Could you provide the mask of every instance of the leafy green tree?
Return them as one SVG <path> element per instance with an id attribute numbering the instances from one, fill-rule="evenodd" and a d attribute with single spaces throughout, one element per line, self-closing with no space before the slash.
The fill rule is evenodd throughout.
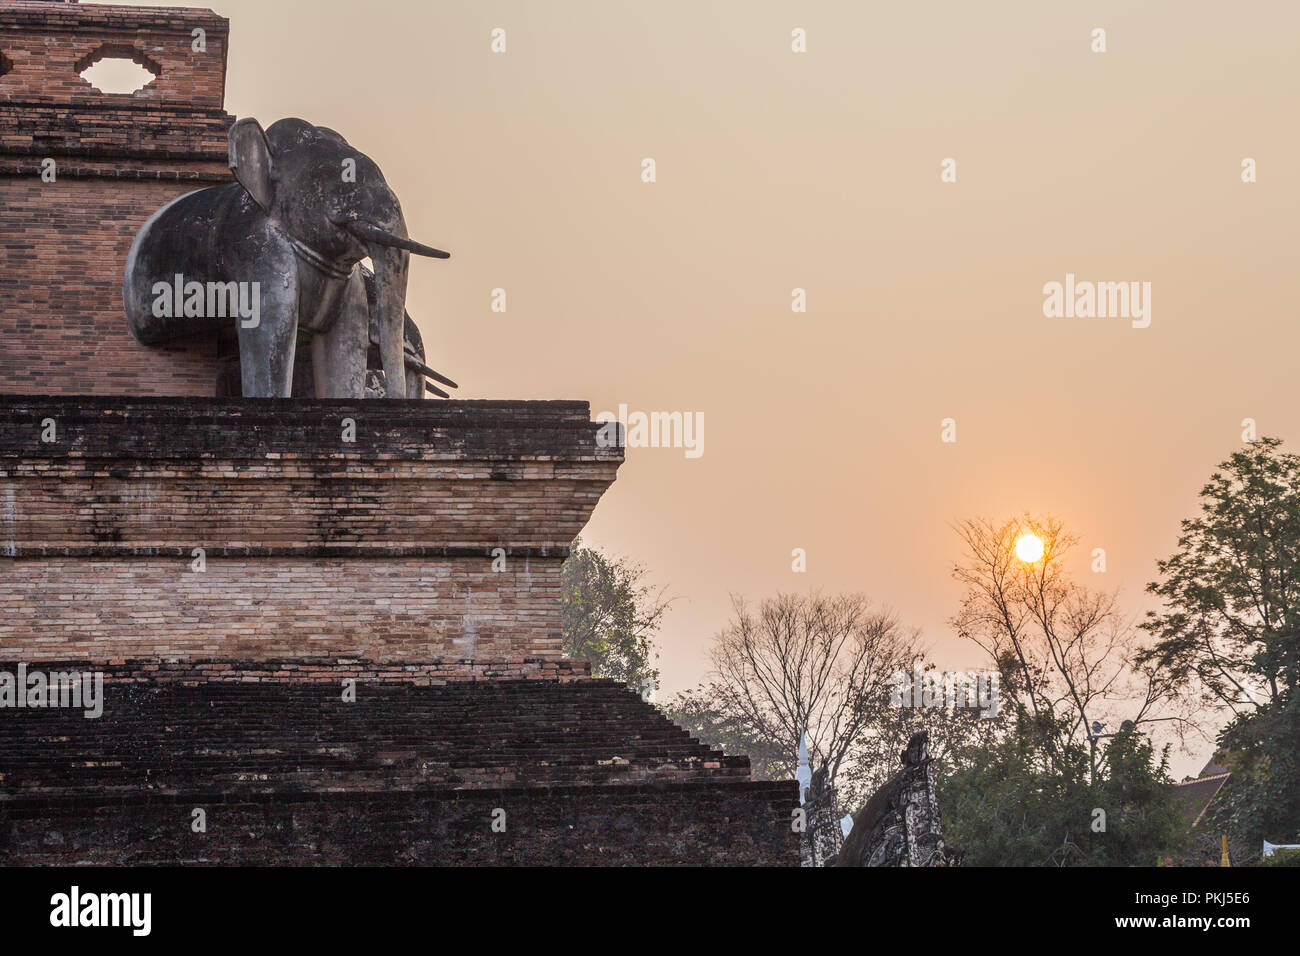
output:
<path id="1" fill-rule="evenodd" d="M 1274 843 L 1300 843 L 1300 706 L 1294 692 L 1287 692 L 1252 712 L 1238 715 L 1222 734 L 1223 758 L 1232 775 L 1207 814 L 1211 829 L 1229 834 L 1250 847 L 1253 855 L 1258 855 L 1264 839 Z"/>
<path id="2" fill-rule="evenodd" d="M 657 656 L 652 640 L 671 602 L 644 583 L 645 570 L 639 565 L 606 556 L 596 550 L 582 546 L 581 539 L 576 539 L 562 570 L 562 646 L 566 656 L 590 661 L 595 676 L 615 679 L 639 690 L 658 687 L 659 673 L 653 664 Z"/>
<path id="3" fill-rule="evenodd" d="M 1143 626 L 1155 637 L 1155 644 L 1140 660 L 1154 662 L 1207 703 L 1225 706 L 1238 713 L 1252 711 L 1295 687 L 1300 668 L 1300 488 L 1300 456 L 1283 452 L 1278 439 L 1262 438 L 1226 459 L 1202 489 L 1200 515 L 1182 522 L 1176 554 L 1158 564 L 1160 579 L 1147 587 L 1164 601 L 1163 611 L 1151 613 Z"/>
<path id="4" fill-rule="evenodd" d="M 745 754 L 750 758 L 752 774 L 759 780 L 789 779 L 791 773 L 788 741 L 772 739 L 740 714 L 728 711 L 722 701 L 725 697 L 716 687 L 702 686 L 675 695 L 664 707 L 667 716 L 698 739 L 729 754 Z"/>
<path id="5" fill-rule="evenodd" d="M 1179 704 L 1171 679 L 1155 664 L 1131 664 L 1140 646 L 1113 596 L 1088 590 L 1071 579 L 1063 559 L 1077 539 L 1054 520 L 1025 517 L 1000 523 L 967 520 L 956 528 L 967 549 L 953 573 L 967 588 L 953 623 L 958 635 L 982 649 L 999 674 L 1005 725 L 999 736 L 955 747 L 939 765 L 940 800 L 947 838 L 966 848 L 966 859 L 976 865 L 1152 865 L 1162 856 L 1179 852 L 1187 829 L 1168 785 L 1168 745 L 1157 755 L 1143 727 L 1156 721 L 1183 719 L 1168 713 Z"/>
<path id="6" fill-rule="evenodd" d="M 1201 491 L 1200 514 L 1182 522 L 1176 553 L 1158 565 L 1161 578 L 1147 589 L 1163 599 L 1163 610 L 1150 614 L 1143 626 L 1156 637 L 1154 646 L 1138 659 L 1158 666 L 1174 677 L 1180 690 L 1202 704 L 1230 711 L 1232 719 L 1219 737 L 1224 762 L 1233 774 L 1202 823 L 1256 848 L 1264 838 L 1276 843 L 1300 840 L 1300 705 L 1296 700 L 1300 663 L 1300 456 L 1283 451 L 1279 439 L 1263 437 L 1224 460 Z"/>
<path id="7" fill-rule="evenodd" d="M 1019 705 L 1005 737 L 991 746 L 959 747 L 941 762 L 937 779 L 946 839 L 964 848 L 966 864 L 990 866 L 1112 866 L 1155 865 L 1159 858 L 1179 853 L 1186 838 L 1186 825 L 1168 786 L 1167 746 L 1158 760 L 1149 741 L 1132 729 L 1110 737 L 1095 768 L 1089 747 L 1071 739 L 1068 726 L 1046 726 L 1067 723 L 1046 713 L 1035 714 Z M 1049 753 L 1044 743 L 1049 740 L 1056 744 Z"/>

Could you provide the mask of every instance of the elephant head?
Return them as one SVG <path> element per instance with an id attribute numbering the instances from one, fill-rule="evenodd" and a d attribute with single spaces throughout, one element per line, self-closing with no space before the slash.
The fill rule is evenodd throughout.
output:
<path id="1" fill-rule="evenodd" d="M 236 121 L 229 134 L 229 164 L 238 182 L 274 226 L 292 242 L 298 254 L 332 274 L 346 275 L 367 255 L 374 262 L 371 326 L 377 330 L 378 348 L 390 395 L 406 396 L 407 366 L 403 348 L 406 288 L 410 254 L 446 259 L 450 254 L 410 240 L 400 205 L 376 164 L 332 130 L 297 119 L 281 119 L 264 131 L 255 119 L 247 118 Z"/>

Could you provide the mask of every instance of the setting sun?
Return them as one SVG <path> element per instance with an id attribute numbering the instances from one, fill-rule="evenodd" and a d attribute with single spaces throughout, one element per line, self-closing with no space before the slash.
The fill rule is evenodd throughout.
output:
<path id="1" fill-rule="evenodd" d="M 1018 538 L 1015 545 L 1015 553 L 1020 560 L 1026 563 L 1035 563 L 1042 559 L 1044 552 L 1044 545 L 1040 538 L 1032 534 L 1025 534 Z"/>

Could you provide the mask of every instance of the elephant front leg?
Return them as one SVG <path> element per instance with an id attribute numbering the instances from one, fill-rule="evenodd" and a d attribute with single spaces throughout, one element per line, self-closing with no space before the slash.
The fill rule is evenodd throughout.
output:
<path id="1" fill-rule="evenodd" d="M 266 284 L 256 320 L 238 319 L 238 335 L 243 396 L 248 397 L 291 397 L 298 321 L 296 296 L 287 288 L 279 295 L 265 294 Z"/>
<path id="2" fill-rule="evenodd" d="M 312 340 L 312 361 L 314 372 L 314 389 L 316 398 L 364 398 L 369 340 L 369 309 L 363 281 L 359 270 L 348 283 L 338 308 L 338 313 L 327 331 L 316 334 Z"/>

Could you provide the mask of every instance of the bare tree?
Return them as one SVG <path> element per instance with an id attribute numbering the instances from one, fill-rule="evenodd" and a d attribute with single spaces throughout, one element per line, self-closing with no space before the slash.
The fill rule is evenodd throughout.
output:
<path id="1" fill-rule="evenodd" d="M 928 733 L 928 754 L 946 772 L 951 772 L 973 753 L 983 753 L 1005 736 L 1006 720 L 990 719 L 977 708 L 953 706 L 941 701 L 937 706 L 893 706 L 874 715 L 868 725 L 862 728 L 853 743 L 841 773 L 838 790 L 842 806 L 859 807 L 899 771 L 901 754 L 912 735 L 923 730 Z M 937 665 L 919 658 L 913 669 L 939 673 Z"/>
<path id="2" fill-rule="evenodd" d="M 916 632 L 904 630 L 889 610 L 875 609 L 865 597 L 854 594 L 829 597 L 814 595 L 781 594 L 752 609 L 741 598 L 733 597 L 734 619 L 717 638 L 712 654 L 714 674 L 707 693 L 718 712 L 725 714 L 744 737 L 764 743 L 768 749 L 785 755 L 787 775 L 793 771 L 799 734 L 806 729 L 810 762 L 828 767 L 828 783 L 833 783 L 859 731 L 888 707 L 896 673 L 908 671 L 919 655 Z"/>
<path id="3" fill-rule="evenodd" d="M 973 641 L 985 651 L 999 671 L 1004 696 L 1021 704 L 1046 732 L 1045 751 L 1055 770 L 1069 745 L 1087 745 L 1094 774 L 1101 760 L 1091 722 L 1100 721 L 1113 733 L 1125 719 L 1135 727 L 1158 720 L 1175 721 L 1182 730 L 1193 726 L 1185 713 L 1174 713 L 1177 698 L 1174 677 L 1154 664 L 1133 663 L 1141 647 L 1136 630 L 1123 618 L 1113 594 L 1090 591 L 1070 580 L 1062 558 L 1077 541 L 1055 518 L 1039 521 L 1027 516 L 996 525 L 985 520 L 968 520 L 956 527 L 967 548 L 966 560 L 954 569 L 954 577 L 967 586 L 959 612 L 951 622 L 961 637 Z M 1017 543 L 1027 535 L 1042 543 L 1042 557 L 1024 561 L 1017 553 Z"/>

